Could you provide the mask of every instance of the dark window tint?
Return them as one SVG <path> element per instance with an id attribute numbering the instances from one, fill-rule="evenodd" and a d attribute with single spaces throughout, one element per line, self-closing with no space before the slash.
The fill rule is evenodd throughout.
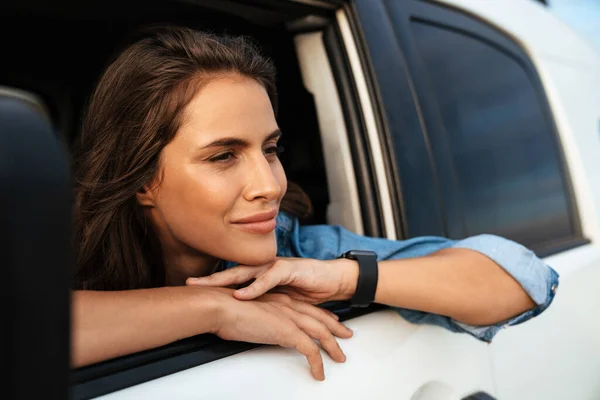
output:
<path id="1" fill-rule="evenodd" d="M 494 45 L 463 33 L 412 20 L 411 26 L 429 85 L 435 93 L 445 137 L 431 137 L 432 141 L 444 141 L 450 155 L 462 218 L 450 218 L 449 221 L 462 221 L 463 227 L 449 230 L 464 232 L 466 236 L 485 232 L 498 234 L 531 246 L 543 244 L 555 240 L 573 236 L 566 185 L 560 167 L 560 158 L 551 125 L 544 115 L 542 103 L 525 69 L 515 58 Z"/>

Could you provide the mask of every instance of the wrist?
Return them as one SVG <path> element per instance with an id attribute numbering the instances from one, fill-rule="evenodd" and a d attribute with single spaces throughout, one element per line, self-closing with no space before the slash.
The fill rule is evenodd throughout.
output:
<path id="1" fill-rule="evenodd" d="M 359 266 L 356 260 L 341 258 L 329 261 L 331 263 L 340 271 L 340 285 L 338 293 L 332 300 L 341 301 L 350 300 L 354 295 L 356 291 L 359 274 Z"/>
<path id="2" fill-rule="evenodd" d="M 192 315 L 189 317 L 193 320 L 198 321 L 199 325 L 198 330 L 198 334 L 205 333 L 217 333 L 222 325 L 222 320 L 224 316 L 224 308 L 223 293 L 219 290 L 212 288 L 189 287 L 195 291 L 191 304 Z"/>

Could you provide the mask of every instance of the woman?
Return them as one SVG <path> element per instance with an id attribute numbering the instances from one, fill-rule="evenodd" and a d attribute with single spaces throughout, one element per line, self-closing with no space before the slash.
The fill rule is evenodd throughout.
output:
<path id="1" fill-rule="evenodd" d="M 459 241 L 430 237 L 399 241 L 361 237 L 334 226 L 299 226 L 296 216 L 279 211 L 288 185 L 278 157 L 280 132 L 275 118 L 276 98 L 274 66 L 243 38 L 213 36 L 183 28 L 165 27 L 150 30 L 113 60 L 94 90 L 84 122 L 77 169 L 76 226 L 77 265 L 73 333 L 73 366 L 79 366 L 158 346 L 207 331 L 223 338 L 293 347 L 307 357 L 314 378 L 324 380 L 322 359 L 315 338 L 336 362 L 346 361 L 335 337 L 349 338 L 353 333 L 337 321 L 335 316 L 313 304 L 344 299 L 364 306 L 372 301 L 393 306 L 410 321 L 433 323 L 489 341 L 502 326 L 520 323 L 542 312 L 552 302 L 559 276 L 532 253 L 516 243 L 488 234 Z M 378 266 L 373 254 L 337 258 L 349 250 L 375 250 Z M 248 287 L 236 291 L 227 287 L 255 279 Z"/>

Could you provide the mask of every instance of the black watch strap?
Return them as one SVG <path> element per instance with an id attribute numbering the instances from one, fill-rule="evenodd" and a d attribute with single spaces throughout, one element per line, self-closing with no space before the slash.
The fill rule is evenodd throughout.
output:
<path id="1" fill-rule="evenodd" d="M 359 267 L 359 275 L 355 293 L 350 300 L 351 307 L 367 307 L 374 301 L 378 280 L 378 271 L 377 254 L 371 251 L 355 250 L 350 250 L 339 257 L 357 260 Z"/>

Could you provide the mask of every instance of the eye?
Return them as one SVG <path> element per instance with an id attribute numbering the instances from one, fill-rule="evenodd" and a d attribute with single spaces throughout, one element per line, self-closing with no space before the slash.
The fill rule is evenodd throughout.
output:
<path id="1" fill-rule="evenodd" d="M 222 153 L 210 158 L 209 161 L 212 162 L 226 162 L 231 160 L 235 158 L 235 156 L 233 152 L 229 151 L 229 152 Z"/>
<path id="2" fill-rule="evenodd" d="M 278 157 L 279 156 L 283 153 L 284 149 L 284 147 L 280 145 L 274 145 L 265 149 L 264 152 L 267 155 L 274 155 Z"/>

